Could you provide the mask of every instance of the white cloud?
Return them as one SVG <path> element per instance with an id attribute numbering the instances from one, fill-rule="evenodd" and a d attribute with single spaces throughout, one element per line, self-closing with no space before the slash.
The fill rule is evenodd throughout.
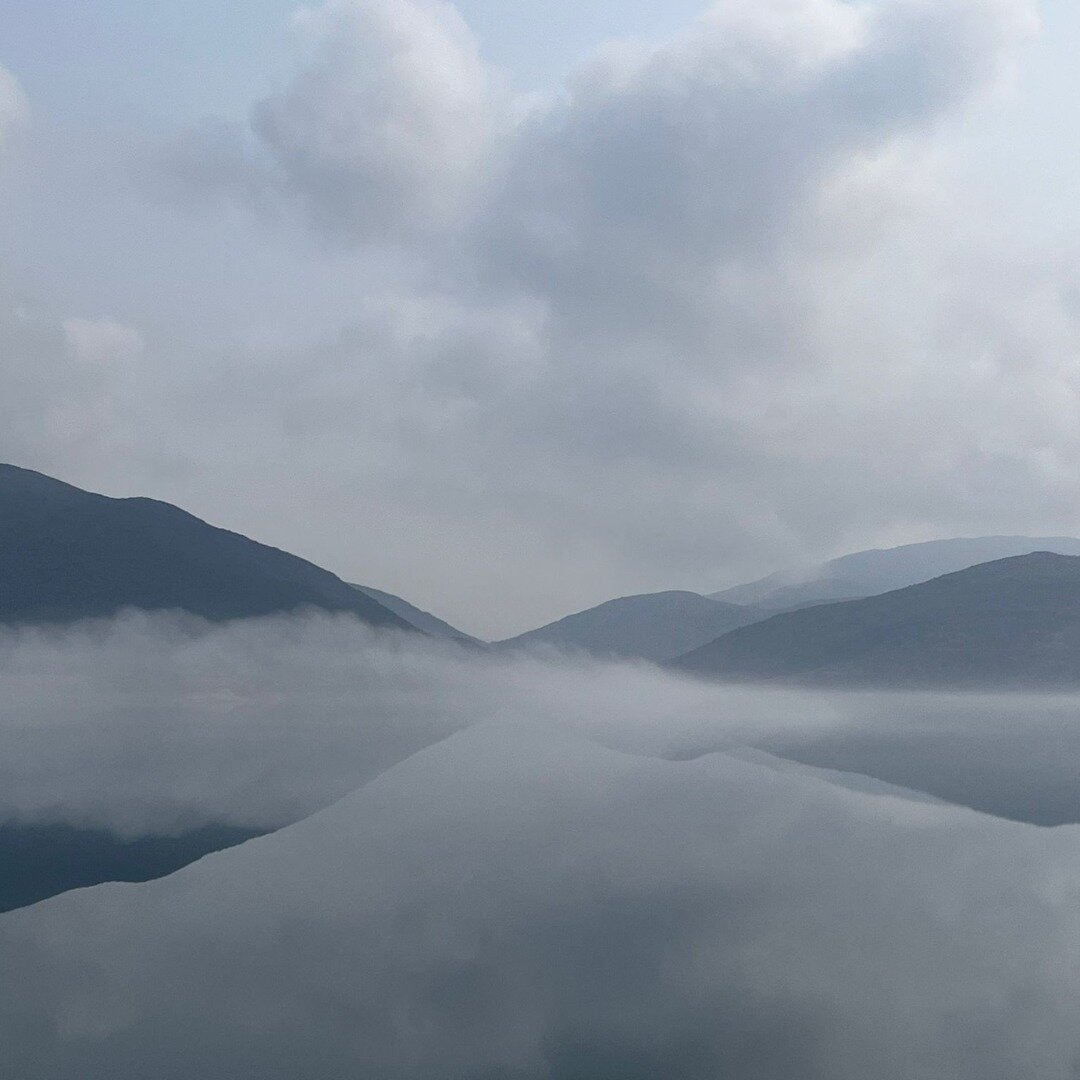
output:
<path id="1" fill-rule="evenodd" d="M 356 242 L 389 240 L 447 226 L 461 217 L 470 201 L 498 122 L 496 80 L 481 60 L 471 34 L 455 8 L 442 0 L 335 0 L 318 8 L 302 9 L 295 21 L 311 52 L 304 66 L 285 89 L 254 104 L 249 131 L 215 124 L 189 135 L 176 146 L 171 163 L 182 181 L 197 188 L 233 190 L 265 206 L 270 198 L 297 202 L 310 223 L 328 235 Z"/>

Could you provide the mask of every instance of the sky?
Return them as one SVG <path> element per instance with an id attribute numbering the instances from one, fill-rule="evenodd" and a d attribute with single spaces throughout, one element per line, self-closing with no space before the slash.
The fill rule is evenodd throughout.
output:
<path id="1" fill-rule="evenodd" d="M 304 9 L 276 0 L 143 4 L 128 0 L 3 0 L 0 94 L 0 458 L 112 495 L 150 495 L 320 563 L 343 577 L 398 593 L 482 637 L 507 636 L 616 595 L 672 588 L 706 590 L 861 548 L 954 535 L 1080 533 L 1080 299 L 1077 8 L 1063 0 L 725 0 L 707 2 L 334 0 Z"/>

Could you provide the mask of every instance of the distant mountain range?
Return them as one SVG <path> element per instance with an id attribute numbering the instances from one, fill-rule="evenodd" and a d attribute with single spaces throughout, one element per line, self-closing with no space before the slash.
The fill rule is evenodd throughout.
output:
<path id="1" fill-rule="evenodd" d="M 1017 536 L 992 536 L 977 538 L 955 538 L 908 545 L 889 549 L 863 551 L 838 558 L 817 569 L 800 573 L 776 573 L 757 581 L 711 594 L 711 598 L 741 605 L 752 605 L 775 610 L 789 610 L 810 604 L 865 597 L 899 589 L 985 562 L 1042 551 L 1080 557 L 1080 539 L 1064 537 L 1040 538 Z"/>
<path id="2" fill-rule="evenodd" d="M 499 643 L 499 648 L 512 648 L 543 644 L 603 656 L 661 661 L 676 657 L 729 631 L 762 618 L 764 613 L 689 592 L 673 591 L 625 597 L 610 601 Z"/>
<path id="3" fill-rule="evenodd" d="M 839 687 L 1080 689 L 1080 539 L 990 537 L 943 541 L 846 556 L 799 580 L 780 574 L 709 597 L 682 590 L 618 598 L 495 645 L 504 650 L 544 645 L 601 656 L 663 663 L 675 670 L 720 680 Z M 175 506 L 145 498 L 116 499 L 94 494 L 32 471 L 0 464 L 0 625 L 56 623 L 111 616 L 126 608 L 183 611 L 217 622 L 311 609 L 352 614 L 376 627 L 403 628 L 477 647 L 482 643 L 404 599 L 371 586 L 353 586 L 308 561 L 203 522 Z M 251 834 L 217 825 L 176 837 L 142 837 L 137 843 L 88 829 L 0 825 L 0 912 L 71 888 L 106 880 L 142 880 L 170 872 L 208 852 L 242 840 Z M 767 747 L 815 765 L 851 768 L 898 782 L 910 782 L 891 747 Z M 1051 824 L 1076 820 L 1071 793 L 1060 805 L 1037 811 Z"/>
<path id="4" fill-rule="evenodd" d="M 939 541 L 844 556 L 799 582 L 780 574 L 710 596 L 677 591 L 621 597 L 496 644 L 501 649 L 546 645 L 608 657 L 668 663 L 681 670 L 723 679 L 803 682 L 824 685 L 955 686 L 1080 686 L 1080 539 L 999 537 Z M 26 469 L 0 464 L 0 624 L 55 623 L 110 616 L 125 608 L 184 611 L 216 622 L 306 609 L 350 613 L 375 626 L 414 629 L 427 635 L 477 645 L 481 642 L 400 597 L 369 586 L 353 586 L 306 560 L 210 525 L 172 505 L 144 498 L 116 499 L 94 494 Z"/>
<path id="5" fill-rule="evenodd" d="M 834 560 L 810 575 L 778 574 L 708 596 L 682 591 L 635 595 L 612 600 L 496 644 L 499 649 L 543 644 L 602 656 L 665 662 L 684 656 L 731 632 L 759 623 L 776 615 L 818 605 L 880 595 L 989 561 L 1044 551 L 1080 557 L 1080 539 L 998 536 L 944 540 L 855 553 Z"/>
<path id="6" fill-rule="evenodd" d="M 919 584 L 870 598 L 815 606 L 781 614 L 733 631 L 673 662 L 673 668 L 725 680 L 798 682 L 818 685 L 900 687 L 1060 688 L 1080 686 L 1080 557 L 1041 552 L 984 563 Z"/>
<path id="7" fill-rule="evenodd" d="M 382 604 L 307 561 L 208 524 L 171 505 L 144 498 L 116 499 L 93 494 L 32 471 L 0 464 L 0 623 L 68 622 L 84 618 L 112 616 L 122 609 L 180 610 L 215 621 L 270 615 L 308 607 L 334 612 L 348 612 L 375 626 L 405 628 L 410 624 Z"/>

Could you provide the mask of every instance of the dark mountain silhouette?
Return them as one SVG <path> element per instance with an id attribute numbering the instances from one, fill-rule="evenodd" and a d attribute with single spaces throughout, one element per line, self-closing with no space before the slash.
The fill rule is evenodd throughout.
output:
<path id="1" fill-rule="evenodd" d="M 728 631 L 763 617 L 760 612 L 707 598 L 691 592 L 663 592 L 616 599 L 500 643 L 503 648 L 545 644 L 588 652 L 595 655 L 661 661 L 675 657 Z"/>
<path id="2" fill-rule="evenodd" d="M 1042 552 L 985 563 L 917 585 L 865 599 L 821 605 L 782 614 L 732 632 L 672 662 L 674 667 L 703 675 L 739 681 L 774 680 L 836 685 L 916 687 L 1059 688 L 1080 686 L 1080 558 Z"/>
<path id="3" fill-rule="evenodd" d="M 414 627 L 433 637 L 446 638 L 473 645 L 483 645 L 481 641 L 461 631 L 434 615 L 417 607 L 400 597 L 368 586 L 354 585 L 353 587 L 370 597 L 394 613 Z"/>
<path id="4" fill-rule="evenodd" d="M 779 611 L 827 602 L 871 596 L 899 589 L 986 562 L 1041 551 L 1080 557 L 1080 539 L 1064 537 L 1038 538 L 1015 536 L 991 536 L 978 538 L 957 538 L 901 546 L 896 548 L 858 552 L 835 559 L 821 567 L 799 573 L 778 573 L 754 582 L 712 594 L 712 598 L 738 604 L 757 605 Z"/>
<path id="5" fill-rule="evenodd" d="M 150 610 L 177 609 L 217 622 L 287 612 L 307 607 L 353 614 L 374 626 L 407 627 L 406 621 L 328 572 L 300 558 L 212 526 L 171 505 L 144 498 L 116 499 L 90 493 L 32 471 L 0 464 L 0 623 L 68 622 L 85 618 L 110 616 L 125 608 Z"/>

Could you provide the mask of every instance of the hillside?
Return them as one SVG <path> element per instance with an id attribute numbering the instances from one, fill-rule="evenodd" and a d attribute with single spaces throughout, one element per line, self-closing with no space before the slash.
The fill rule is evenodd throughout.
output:
<path id="1" fill-rule="evenodd" d="M 0 623 L 68 622 L 85 618 L 110 616 L 125 608 L 184 611 L 215 621 L 268 615 L 309 607 L 352 614 L 375 626 L 407 627 L 406 621 L 328 572 L 300 558 L 208 524 L 174 506 L 144 498 L 116 499 L 90 493 L 43 475 L 9 465 L 0 465 Z"/>
<path id="2" fill-rule="evenodd" d="M 759 612 L 704 597 L 694 593 L 673 591 L 620 598 L 570 616 L 500 643 L 500 647 L 521 647 L 544 644 L 604 656 L 662 661 L 678 656 L 725 633 L 762 617 Z"/>
<path id="3" fill-rule="evenodd" d="M 368 586 L 354 585 L 353 587 L 370 597 L 394 613 L 414 627 L 433 637 L 444 638 L 475 645 L 483 644 L 479 640 L 459 630 L 440 618 L 414 605 L 400 597 Z"/>
<path id="4" fill-rule="evenodd" d="M 672 667 L 702 675 L 740 681 L 790 681 L 832 685 L 918 687 L 1071 687 L 1080 685 L 1080 558 L 1042 552 L 982 564 L 914 586 L 864 599 L 816 606 L 782 614 L 732 632 L 674 661 Z"/>
<path id="5" fill-rule="evenodd" d="M 1080 557 L 1080 539 L 1064 537 L 989 536 L 976 538 L 955 538 L 854 553 L 835 559 L 816 569 L 799 574 L 777 573 L 757 581 L 711 594 L 711 598 L 737 604 L 758 605 L 775 610 L 789 610 L 811 604 L 866 597 L 896 590 L 985 562 L 1042 551 Z"/>

